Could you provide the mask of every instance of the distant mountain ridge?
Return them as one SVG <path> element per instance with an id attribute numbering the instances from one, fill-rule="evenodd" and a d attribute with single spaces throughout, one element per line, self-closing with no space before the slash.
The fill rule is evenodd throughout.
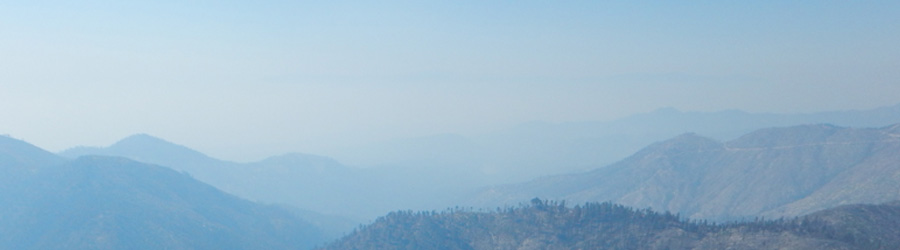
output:
<path id="1" fill-rule="evenodd" d="M 577 121 L 556 123 L 536 121 L 496 131 L 465 136 L 450 134 L 387 141 L 366 146 L 335 151 L 327 154 L 343 162 L 359 166 L 371 166 L 392 165 L 423 168 L 466 168 L 485 176 L 485 184 L 514 183 L 528 180 L 542 176 L 585 171 L 611 164 L 632 154 L 650 144 L 686 133 L 697 133 L 720 141 L 731 140 L 750 132 L 765 128 L 824 123 L 850 127 L 879 127 L 900 123 L 900 104 L 872 109 L 795 114 L 754 113 L 738 110 L 728 110 L 712 112 L 681 111 L 674 108 L 665 108 L 608 121 Z"/>
<path id="2" fill-rule="evenodd" d="M 140 134 L 127 137 L 107 147 L 78 147 L 58 153 L 70 159 L 88 155 L 98 155 L 124 157 L 147 163 L 165 166 L 188 174 L 202 181 L 235 195 L 258 202 L 289 205 L 308 211 L 300 214 L 306 216 L 313 216 L 313 212 L 323 213 L 322 218 L 305 217 L 312 221 L 338 216 L 360 223 L 392 210 L 407 208 L 425 209 L 434 206 L 446 206 L 444 198 L 434 196 L 446 190 L 455 190 L 456 187 L 438 186 L 436 181 L 416 179 L 412 174 L 422 169 L 400 169 L 390 168 L 364 169 L 347 166 L 329 157 L 298 153 L 289 153 L 270 157 L 257 162 L 237 163 L 215 159 L 187 147 L 145 134 Z M 446 179 L 449 174 L 439 177 L 444 182 L 453 182 L 457 179 Z M 336 230 L 342 232 L 352 229 L 354 225 Z"/>
<path id="3" fill-rule="evenodd" d="M 0 178 L 6 177 L 0 189 L 0 248 L 5 249 L 274 249 L 309 249 L 324 239 L 320 230 L 283 210 L 250 202 L 226 193 L 168 168 L 136 162 L 125 158 L 115 157 L 87 156 L 72 160 L 67 160 L 21 141 L 0 137 Z"/>
<path id="4" fill-rule="evenodd" d="M 59 154 L 72 158 L 91 154 L 120 156 L 173 168 L 226 191 L 255 201 L 290 205 L 305 210 L 346 217 L 361 222 L 396 209 L 435 209 L 455 205 L 460 200 L 464 200 L 480 187 L 531 180 L 536 176 L 587 172 L 628 156 L 649 144 L 691 131 L 704 135 L 713 134 L 716 140 L 727 139 L 773 124 L 793 125 L 805 121 L 863 124 L 881 124 L 888 121 L 900 122 L 900 105 L 870 110 L 831 112 L 799 115 L 755 114 L 735 110 L 716 112 L 684 112 L 669 108 L 607 122 L 533 123 L 505 130 L 470 137 L 448 134 L 394 141 L 386 144 L 329 157 L 291 153 L 250 163 L 237 163 L 215 159 L 189 148 L 144 134 L 134 135 L 107 147 L 70 149 Z M 361 153 L 362 158 L 371 157 L 377 158 L 356 162 L 369 162 L 375 165 L 346 165 L 342 163 L 348 153 Z"/>
<path id="5" fill-rule="evenodd" d="M 228 167 L 235 163 L 219 160 L 211 157 L 190 148 L 180 145 L 146 134 L 136 134 L 122 139 L 113 144 L 108 147 L 76 147 L 60 152 L 59 155 L 70 158 L 76 158 L 87 155 L 100 155 L 119 156 L 124 157 L 138 161 L 171 167 L 180 171 L 189 171 L 193 174 L 203 173 L 200 168 L 219 168 Z M 199 168 L 190 168 L 195 166 Z"/>
<path id="6" fill-rule="evenodd" d="M 94 155 L 124 157 L 138 161 L 168 167 L 188 174 L 202 181 L 235 195 L 256 201 L 277 204 L 287 204 L 314 211 L 333 211 L 336 205 L 330 200 L 341 199 L 341 195 L 333 195 L 335 190 L 329 190 L 327 183 L 336 184 L 346 183 L 348 179 L 356 178 L 352 169 L 326 157 L 306 154 L 291 153 L 270 157 L 254 163 L 238 163 L 216 159 L 187 147 L 146 134 L 136 134 L 125 138 L 107 147 L 78 147 L 63 151 L 59 155 L 72 158 Z M 302 214 L 314 216 L 311 212 Z M 347 230 L 351 228 L 341 228 L 340 231 Z M 319 218 L 306 218 L 314 221 Z"/>
<path id="7" fill-rule="evenodd" d="M 900 199 L 900 160 L 900 125 L 877 128 L 847 128 L 830 125 L 805 125 L 790 127 L 762 129 L 725 143 L 693 134 L 687 134 L 654 144 L 617 163 L 585 173 L 546 177 L 523 183 L 496 187 L 485 190 L 470 204 L 490 207 L 505 204 L 515 204 L 533 197 L 545 197 L 573 202 L 612 201 L 633 207 L 647 207 L 680 213 L 691 218 L 725 220 L 762 216 L 772 217 L 800 215 L 844 204 L 863 203 L 877 203 Z"/>
<path id="8" fill-rule="evenodd" d="M 871 129 L 849 128 L 824 124 L 762 129 L 724 143 L 695 133 L 682 134 L 673 139 L 656 143 L 615 164 L 583 173 L 545 177 L 527 183 L 499 186 L 484 191 L 475 199 L 460 194 L 480 183 L 469 165 L 478 162 L 461 159 L 443 167 L 383 166 L 376 168 L 351 168 L 329 157 L 292 153 L 271 157 L 254 163 L 237 163 L 218 160 L 186 147 L 144 134 L 135 135 L 104 148 L 78 148 L 59 153 L 71 158 L 93 155 L 118 156 L 172 168 L 225 191 L 254 201 L 288 204 L 299 208 L 293 213 L 326 224 L 342 224 L 341 229 L 331 230 L 333 238 L 356 223 L 389 210 L 406 209 L 426 210 L 454 205 L 447 201 L 467 200 L 466 206 L 493 207 L 517 203 L 538 197 L 580 202 L 613 201 L 635 207 L 645 207 L 676 212 L 691 218 L 722 220 L 800 215 L 844 204 L 881 202 L 898 198 L 897 164 L 900 160 L 900 151 L 895 142 L 900 139 L 900 125 Z M 517 138 L 508 142 L 539 150 L 564 144 L 589 151 L 596 140 L 616 141 L 617 135 L 593 134 L 596 128 L 591 125 L 584 130 L 573 132 L 558 128 L 546 133 L 535 132 L 531 138 L 519 139 L 515 133 L 494 138 Z M 6 159 L 18 166 L 33 166 L 12 168 L 0 180 L 13 180 L 67 160 L 56 156 L 48 157 L 46 152 L 24 150 L 12 157 L 0 155 L 0 160 Z M 469 143 L 466 138 L 452 135 L 437 139 L 451 143 L 440 150 L 482 145 Z M 441 157 L 486 157 L 476 150 Z M 531 151 L 510 150 L 496 157 L 510 157 Z M 570 153 L 567 146 L 556 149 L 564 159 Z M 17 213 L 25 210 L 12 206 L 0 209 Z M 428 156 L 417 160 L 418 164 L 428 164 Z M 33 159 L 20 157 L 28 154 L 41 155 Z M 643 130 L 638 126 L 631 126 L 637 135 Z M 3 182 L 0 187 L 18 185 Z M 411 144 L 410 149 L 427 144 Z M 314 212 L 325 213 L 330 216 L 317 216 Z M 541 145 L 546 137 L 552 143 Z M 0 143 L 0 153 L 7 149 Z M 516 161 L 529 161 L 527 157 Z"/>

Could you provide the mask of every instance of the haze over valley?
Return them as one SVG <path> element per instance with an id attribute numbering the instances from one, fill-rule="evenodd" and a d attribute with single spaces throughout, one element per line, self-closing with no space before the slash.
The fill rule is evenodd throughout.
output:
<path id="1" fill-rule="evenodd" d="M 861 235 L 836 226 L 881 216 L 884 221 L 897 221 L 896 206 L 885 202 L 900 200 L 900 158 L 900 123 L 874 128 L 849 128 L 824 123 L 759 129 L 724 143 L 691 132 L 652 144 L 617 163 L 584 172 L 548 176 L 509 185 L 477 171 L 423 169 L 385 166 L 362 168 L 344 165 L 327 157 L 295 153 L 283 154 L 254 163 L 238 163 L 214 159 L 194 150 L 145 134 L 133 135 L 105 148 L 77 147 L 56 155 L 7 136 L 0 144 L 4 169 L 4 233 L 3 246 L 21 248 L 111 248 L 155 246 L 181 248 L 209 248 L 234 247 L 307 248 L 344 238 L 328 246 L 335 249 L 390 248 L 393 240 L 411 240 L 416 249 L 464 248 L 491 249 L 512 244 L 525 249 L 540 249 L 552 246 L 564 249 L 580 246 L 624 248 L 718 248 L 725 244 L 737 244 L 750 249 L 763 245 L 792 246 L 806 249 L 896 246 L 884 224 L 857 229 L 873 233 Z M 439 230 L 453 230 L 459 238 L 402 236 L 412 231 L 390 233 L 395 239 L 364 235 L 414 221 L 445 218 L 475 218 L 475 222 L 455 221 L 427 222 L 436 225 L 469 225 Z M 544 234 L 506 232 L 511 227 L 536 226 L 556 220 L 589 224 L 569 241 L 546 239 Z M 619 231 L 629 224 L 650 226 L 661 222 L 671 228 L 660 231 L 663 242 L 631 237 L 650 228 Z M 617 202 L 616 209 L 588 212 L 599 218 L 616 218 L 616 223 L 566 217 L 585 209 L 595 209 L 599 200 Z M 465 235 L 477 234 L 465 228 L 494 228 L 511 239 L 487 244 Z M 503 223 L 510 216 L 545 216 L 546 206 L 560 214 L 516 226 Z M 834 212 L 828 209 L 857 204 L 885 204 L 873 211 L 860 206 Z M 632 219 L 658 216 L 653 212 L 632 210 L 619 204 L 667 213 L 648 222 Z M 593 225 L 610 231 L 605 238 L 594 238 Z M 577 204 L 572 210 L 563 203 L 539 200 L 535 196 Z M 155 231 L 133 235 L 115 228 Z M 733 233 L 758 240 L 733 242 Z M 787 221 L 761 221 L 757 218 L 789 218 L 807 216 Z M 810 215 L 817 212 L 850 214 L 825 217 Z M 676 237 L 667 230 L 686 230 L 690 233 Z M 433 230 L 416 226 L 401 230 Z M 351 229 L 370 223 L 376 223 L 356 231 Z M 482 216 L 501 216 L 482 222 Z M 750 224 L 729 224 L 752 219 Z M 407 219 L 412 210 L 423 211 Z M 467 223 L 489 223 L 478 227 Z M 53 212 L 65 206 L 64 213 Z"/>
<path id="2" fill-rule="evenodd" d="M 290 1 L 38 1 L 0 2 L 0 249 L 900 249 L 900 93 L 900 2 L 635 2 L 547 1 L 490 2 L 330 1 L 321 3 Z"/>

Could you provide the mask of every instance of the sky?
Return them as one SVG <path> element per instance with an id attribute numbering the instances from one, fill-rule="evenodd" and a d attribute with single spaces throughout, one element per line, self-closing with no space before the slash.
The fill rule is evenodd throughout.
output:
<path id="1" fill-rule="evenodd" d="M 395 138 L 447 133 L 478 134 L 532 121 L 556 122 L 610 120 L 667 106 L 690 111 L 739 109 L 751 112 L 795 113 L 870 108 L 900 104 L 900 1 L 350 1 L 0 1 L 0 132 L 55 152 L 78 145 L 105 146 L 131 134 L 146 133 L 194 148 L 218 158 L 247 162 L 286 152 L 320 152 L 339 147 Z"/>

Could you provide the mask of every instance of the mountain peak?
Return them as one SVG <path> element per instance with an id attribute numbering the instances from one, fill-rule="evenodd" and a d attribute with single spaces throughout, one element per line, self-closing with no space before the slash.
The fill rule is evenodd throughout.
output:
<path id="1" fill-rule="evenodd" d="M 116 147 L 136 145 L 156 145 L 177 146 L 181 146 L 157 137 L 155 137 L 145 133 L 139 133 L 132 135 L 128 136 L 120 140 L 111 146 L 109 147 Z"/>
<path id="2" fill-rule="evenodd" d="M 190 148 L 167 141 L 163 139 L 142 133 L 126 137 L 111 145 L 105 148 L 83 147 L 78 147 L 70 149 L 60 153 L 62 155 L 73 159 L 81 156 L 88 155 L 120 156 L 142 162 L 155 164 L 182 169 L 180 166 L 184 166 L 196 164 L 217 165 L 222 162 Z"/>
<path id="3" fill-rule="evenodd" d="M 113 144 L 108 148 L 115 149 L 119 148 L 136 149 L 138 148 L 143 149 L 159 149 L 182 150 L 195 152 L 199 154 L 200 153 L 184 146 L 173 143 L 157 137 L 152 136 L 148 134 L 141 133 L 139 134 L 135 134 L 124 138 Z"/>
<path id="4" fill-rule="evenodd" d="M 628 158 L 655 158 L 664 155 L 681 155 L 690 152 L 696 153 L 699 152 L 710 152 L 724 149 L 724 145 L 720 142 L 710 138 L 699 135 L 695 133 L 685 133 L 668 140 L 657 142 L 648 146 L 634 154 Z"/>

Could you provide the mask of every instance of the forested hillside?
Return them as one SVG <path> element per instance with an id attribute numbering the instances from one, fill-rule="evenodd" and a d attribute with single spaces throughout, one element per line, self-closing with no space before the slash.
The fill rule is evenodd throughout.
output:
<path id="1" fill-rule="evenodd" d="M 669 213 L 661 213 L 646 209 L 635 209 L 611 203 L 588 203 L 568 208 L 565 204 L 534 199 L 528 205 L 491 211 L 474 211 L 463 209 L 454 209 L 442 212 L 394 212 L 324 248 L 332 250 L 355 249 L 897 249 L 900 245 L 893 230 L 880 230 L 884 227 L 895 227 L 900 219 L 900 203 L 848 206 L 794 219 L 762 220 L 739 223 L 715 224 L 702 221 L 689 221 Z"/>

